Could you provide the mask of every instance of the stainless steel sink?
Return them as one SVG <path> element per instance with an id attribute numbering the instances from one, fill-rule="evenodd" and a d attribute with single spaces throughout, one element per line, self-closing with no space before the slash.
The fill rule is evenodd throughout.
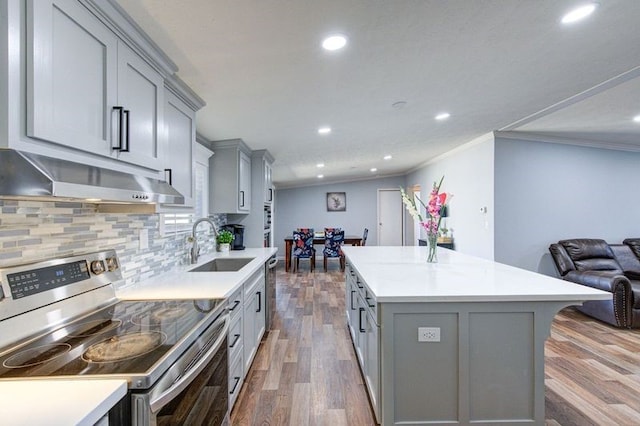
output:
<path id="1" fill-rule="evenodd" d="M 193 269 L 189 270 L 189 272 L 234 272 L 239 270 L 256 258 L 216 258 Z"/>

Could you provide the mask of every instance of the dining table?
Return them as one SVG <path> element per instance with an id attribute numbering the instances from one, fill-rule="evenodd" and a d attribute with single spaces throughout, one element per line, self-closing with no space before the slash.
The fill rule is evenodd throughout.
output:
<path id="1" fill-rule="evenodd" d="M 291 262 L 293 243 L 293 236 L 288 236 L 284 238 L 285 244 L 285 271 L 289 272 L 291 268 Z M 345 235 L 344 240 L 344 244 L 355 246 L 360 246 L 362 243 L 362 236 L 349 235 Z M 314 236 L 313 243 L 315 245 L 324 245 L 325 241 L 325 236 Z"/>

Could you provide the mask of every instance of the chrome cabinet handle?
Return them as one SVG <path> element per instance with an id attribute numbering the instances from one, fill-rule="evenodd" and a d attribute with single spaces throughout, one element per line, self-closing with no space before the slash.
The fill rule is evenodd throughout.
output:
<path id="1" fill-rule="evenodd" d="M 262 301 L 261 296 L 261 292 L 257 292 L 258 300 L 258 309 L 256 311 L 257 313 L 261 311 L 262 306 L 261 308 Z"/>
<path id="2" fill-rule="evenodd" d="M 363 328 L 362 323 L 362 313 L 366 311 L 365 310 L 364 308 L 359 308 L 359 330 L 361 333 L 365 333 L 367 331 Z"/>

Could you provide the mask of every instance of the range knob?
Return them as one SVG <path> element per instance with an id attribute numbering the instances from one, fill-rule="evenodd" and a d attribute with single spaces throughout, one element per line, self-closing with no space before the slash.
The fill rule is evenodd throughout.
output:
<path id="1" fill-rule="evenodd" d="M 91 271 L 93 274 L 97 275 L 101 274 L 105 272 L 105 266 L 102 260 L 94 260 L 96 261 L 92 261 L 90 265 Z"/>
<path id="2" fill-rule="evenodd" d="M 114 257 L 110 257 L 106 258 L 106 266 L 108 271 L 110 272 L 115 270 L 118 269 L 118 262 L 116 258 Z"/>

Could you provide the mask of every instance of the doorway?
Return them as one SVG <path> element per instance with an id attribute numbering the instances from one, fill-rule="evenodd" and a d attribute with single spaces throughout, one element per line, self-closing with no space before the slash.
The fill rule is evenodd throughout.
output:
<path id="1" fill-rule="evenodd" d="M 378 246 L 400 246 L 404 245 L 404 207 L 402 201 L 401 194 L 399 189 L 378 189 Z"/>

